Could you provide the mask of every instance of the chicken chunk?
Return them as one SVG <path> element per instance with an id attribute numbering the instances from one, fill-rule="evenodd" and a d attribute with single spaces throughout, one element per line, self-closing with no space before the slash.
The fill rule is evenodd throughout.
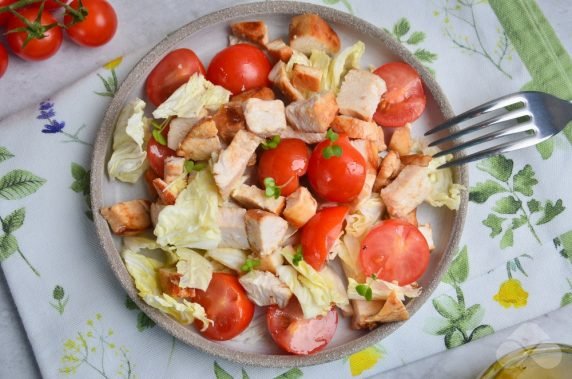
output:
<path id="1" fill-rule="evenodd" d="M 299 100 L 289 104 L 286 108 L 286 117 L 289 123 L 297 129 L 303 132 L 316 132 L 321 133 L 326 132 L 338 112 L 338 108 L 335 97 L 330 91 L 322 94 L 315 94 L 306 100 Z"/>
<path id="2" fill-rule="evenodd" d="M 181 142 L 176 152 L 177 156 L 183 157 L 187 160 L 207 160 L 211 158 L 212 154 L 220 151 L 222 147 L 218 135 L 218 131 L 215 123 L 212 118 L 204 118 L 196 123 L 192 128 L 187 135 Z"/>
<path id="3" fill-rule="evenodd" d="M 180 157 L 175 157 L 172 156 L 165 158 L 164 165 L 164 179 L 165 183 L 169 184 L 183 175 L 185 171 L 184 170 L 185 159 Z"/>
<path id="4" fill-rule="evenodd" d="M 284 263 L 284 259 L 281 253 L 281 249 L 276 249 L 272 253 L 268 255 L 260 256 L 260 266 L 257 268 L 262 271 L 267 271 L 276 274 L 276 269 Z"/>
<path id="5" fill-rule="evenodd" d="M 314 92 L 319 92 L 320 90 L 322 75 L 322 70 L 312 67 L 300 64 L 294 64 L 292 72 L 292 83 L 295 88 L 303 92 L 307 91 Z"/>
<path id="6" fill-rule="evenodd" d="M 400 321 L 404 321 L 409 319 L 409 313 L 403 303 L 400 299 L 396 291 L 392 291 L 383 305 L 380 311 L 376 314 L 365 318 L 365 322 L 368 324 L 375 323 L 383 323 Z"/>
<path id="7" fill-rule="evenodd" d="M 213 116 L 213 119 L 217 128 L 219 137 L 225 144 L 229 144 L 239 130 L 245 129 L 246 125 L 242 108 L 242 104 L 240 103 L 231 102 L 222 106 Z"/>
<path id="8" fill-rule="evenodd" d="M 289 46 L 281 39 L 277 39 L 266 44 L 266 47 L 270 55 L 275 59 L 281 61 L 286 62 L 290 59 L 293 54 L 293 49 Z"/>
<path id="9" fill-rule="evenodd" d="M 406 216 L 425 200 L 431 191 L 431 184 L 428 175 L 428 168 L 419 166 L 405 166 L 396 179 L 387 186 L 381 190 L 380 194 L 384 203 L 386 204 L 390 216 L 398 218 L 402 218 Z"/>
<path id="10" fill-rule="evenodd" d="M 282 61 L 278 61 L 274 66 L 268 75 L 268 79 L 273 83 L 275 87 L 279 89 L 284 96 L 290 101 L 294 101 L 301 100 L 305 99 L 304 95 L 298 90 L 293 86 L 288 75 L 286 71 L 286 64 Z"/>
<path id="11" fill-rule="evenodd" d="M 382 159 L 378 173 L 374 184 L 373 191 L 378 192 L 383 188 L 387 186 L 399 173 L 401 169 L 401 162 L 398 154 L 394 151 L 390 150 L 386 156 Z"/>
<path id="12" fill-rule="evenodd" d="M 419 166 L 428 167 L 428 166 L 432 159 L 432 157 L 427 155 L 417 154 L 412 154 L 410 155 L 405 155 L 400 157 L 401 163 L 404 165 L 417 165 Z"/>
<path id="13" fill-rule="evenodd" d="M 326 138 L 326 132 L 320 133 L 312 133 L 302 132 L 298 130 L 295 130 L 288 126 L 286 129 L 280 131 L 279 135 L 283 139 L 292 138 L 299 139 L 303 141 L 307 144 L 315 144 L 324 141 Z"/>
<path id="14" fill-rule="evenodd" d="M 370 198 L 372 194 L 372 190 L 375 182 L 376 176 L 376 170 L 370 167 L 366 171 L 366 175 L 364 183 L 362 189 L 358 195 L 350 204 L 353 209 L 358 208 L 362 203 Z"/>
<path id="15" fill-rule="evenodd" d="M 243 207 L 247 209 L 260 209 L 279 215 L 285 207 L 286 200 L 282 195 L 278 198 L 270 197 L 266 197 L 265 191 L 253 185 L 251 186 L 244 184 L 242 184 L 233 191 L 231 195 L 232 199 L 234 200 Z"/>
<path id="16" fill-rule="evenodd" d="M 114 234 L 125 236 L 138 234 L 151 226 L 150 209 L 150 202 L 146 200 L 130 200 L 132 201 L 121 202 L 113 205 L 113 206 L 101 209 L 101 215 L 107 220 Z"/>
<path id="17" fill-rule="evenodd" d="M 233 96 L 231 98 L 230 102 L 243 102 L 251 98 L 256 98 L 262 100 L 275 100 L 275 95 L 272 89 L 267 87 L 257 87 L 259 88 L 254 88 Z"/>
<path id="18" fill-rule="evenodd" d="M 332 56 L 340 51 L 340 40 L 337 34 L 326 21 L 316 14 L 306 13 L 292 18 L 289 28 L 289 43 L 292 48 L 305 54 L 309 54 L 314 50 L 324 51 Z"/>
<path id="19" fill-rule="evenodd" d="M 158 268 L 157 273 L 159 286 L 162 291 L 163 292 L 172 297 L 179 298 L 190 298 L 194 297 L 196 292 L 194 288 L 183 288 L 179 286 L 180 280 L 183 274 L 177 273 L 176 268 Z"/>
<path id="20" fill-rule="evenodd" d="M 237 37 L 263 46 L 268 43 L 268 32 L 266 24 L 262 21 L 246 21 L 244 22 L 239 22 L 231 24 L 231 30 L 233 34 Z"/>
<path id="21" fill-rule="evenodd" d="M 253 270 L 239 278 L 239 282 L 245 290 L 248 296 L 253 302 L 259 306 L 266 306 L 276 304 L 281 308 L 285 307 L 288 303 L 292 295 L 292 293 L 288 286 L 279 279 L 273 274 L 269 272 L 257 270 Z"/>
<path id="22" fill-rule="evenodd" d="M 169 129 L 167 137 L 167 146 L 172 150 L 177 150 L 180 144 L 194 126 L 202 118 L 181 118 L 177 117 L 172 120 L 169 125 Z"/>
<path id="23" fill-rule="evenodd" d="M 279 133 L 279 131 L 286 128 L 286 121 L 284 103 L 280 100 L 263 100 L 253 98 L 246 100 L 243 104 L 243 110 L 247 128 L 252 132 L 263 138 L 270 137 Z"/>
<path id="24" fill-rule="evenodd" d="M 175 204 L 178 195 L 178 191 L 176 186 L 169 186 L 164 180 L 160 178 L 155 178 L 152 183 L 162 203 L 167 205 L 171 205 Z"/>
<path id="25" fill-rule="evenodd" d="M 363 139 L 371 141 L 375 143 L 378 151 L 384 151 L 386 148 L 384 137 L 383 129 L 373 122 L 364 121 L 353 117 L 340 115 L 335 117 L 331 125 L 332 129 L 337 132 L 347 134 L 350 139 Z"/>
<path id="26" fill-rule="evenodd" d="M 379 313 L 383 306 L 384 302 L 383 300 L 374 300 L 370 301 L 364 300 L 351 300 L 350 302 L 352 306 L 354 312 L 351 325 L 353 329 L 371 329 L 376 326 L 376 322 L 367 322 L 366 320 L 371 317 Z"/>
<path id="27" fill-rule="evenodd" d="M 434 243 L 432 229 L 431 225 L 427 223 L 428 224 L 423 224 L 418 226 L 419 231 L 422 233 L 426 240 L 428 244 L 428 246 L 430 250 L 434 250 L 435 249 L 435 245 Z"/>
<path id="28" fill-rule="evenodd" d="M 221 231 L 221 240 L 218 247 L 225 248 L 231 248 L 244 250 L 251 249 L 249 244 L 245 226 L 245 219 L 246 209 L 235 207 L 219 207 L 218 224 Z"/>
<path id="29" fill-rule="evenodd" d="M 401 156 L 409 155 L 412 143 L 411 138 L 411 134 L 409 126 L 403 126 L 405 127 L 396 128 L 390 140 L 388 148 L 396 152 Z"/>
<path id="30" fill-rule="evenodd" d="M 246 230 L 251 249 L 262 256 L 271 254 L 274 250 L 278 248 L 283 240 L 288 228 L 288 223 L 280 217 L 272 213 L 260 210 L 247 210 L 245 217 Z"/>
<path id="31" fill-rule="evenodd" d="M 317 206 L 317 202 L 307 188 L 301 186 L 294 192 L 287 197 L 283 216 L 290 224 L 297 228 L 300 228 L 316 214 Z"/>
<path id="32" fill-rule="evenodd" d="M 343 115 L 355 117 L 365 121 L 371 121 L 382 95 L 386 90 L 386 84 L 380 77 L 366 70 L 361 70 L 353 69 L 348 72 L 343 81 L 337 96 L 337 101 L 339 108 L 339 112 Z"/>
<path id="33" fill-rule="evenodd" d="M 263 140 L 259 137 L 247 131 L 239 130 L 228 147 L 220 153 L 217 161 L 213 166 L 213 172 L 215 181 L 223 198 L 226 200 L 234 188 L 239 184 L 241 176 L 244 174 L 249 160 Z"/>
<path id="34" fill-rule="evenodd" d="M 368 169 L 371 169 L 375 171 L 374 176 L 380 164 L 380 161 L 378 145 L 374 142 L 369 140 L 363 139 L 353 139 L 355 140 L 350 140 L 350 144 L 357 150 L 361 153 L 365 160 L 368 165 Z"/>

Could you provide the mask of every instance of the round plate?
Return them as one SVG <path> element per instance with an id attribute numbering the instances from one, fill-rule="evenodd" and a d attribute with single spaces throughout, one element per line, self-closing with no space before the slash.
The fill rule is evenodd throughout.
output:
<path id="1" fill-rule="evenodd" d="M 136 97 L 144 98 L 144 83 L 148 74 L 164 55 L 175 48 L 186 47 L 193 49 L 206 65 L 219 50 L 227 46 L 230 23 L 241 20 L 262 19 L 267 23 L 271 39 L 281 37 L 287 39 L 288 24 L 293 15 L 305 13 L 317 13 L 331 24 L 341 38 L 342 49 L 360 40 L 366 44 L 366 52 L 361 60 L 362 67 L 377 66 L 390 61 L 400 60 L 409 63 L 420 73 L 426 87 L 427 107 L 423 116 L 415 122 L 413 130 L 418 137 L 429 128 L 454 115 L 448 102 L 440 87 L 428 71 L 412 55 L 388 33 L 356 17 L 327 7 L 287 1 L 267 2 L 241 5 L 219 11 L 195 20 L 167 37 L 149 52 L 133 69 L 124 81 L 109 107 L 97 136 L 92 163 L 91 190 L 95 224 L 100 241 L 111 268 L 130 297 L 149 317 L 171 334 L 186 343 L 208 353 L 242 364 L 270 367 L 296 367 L 323 363 L 339 359 L 376 343 L 401 326 L 403 322 L 384 324 L 371 331 L 353 331 L 347 319 L 341 319 L 334 339 L 324 350 L 310 356 L 298 356 L 282 354 L 266 335 L 265 330 L 250 335 L 262 335 L 259 340 L 238 337 L 231 341 L 217 342 L 204 339 L 192 326 L 184 326 L 143 302 L 138 296 L 133 282 L 120 256 L 120 239 L 112 235 L 108 226 L 97 210 L 120 201 L 146 197 L 143 184 L 134 186 L 108 180 L 105 168 L 111 152 L 111 145 L 114 126 L 119 113 L 126 102 Z M 467 195 L 463 193 L 459 212 L 420 206 L 418 217 L 421 221 L 431 223 L 437 248 L 432 254 L 430 266 L 419 282 L 424 287 L 421 296 L 408 302 L 406 307 L 412 316 L 429 297 L 435 288 L 453 256 L 463 227 L 467 204 Z M 468 181 L 466 169 L 462 167 L 454 170 L 455 181 L 466 186 Z M 264 322 L 264 316 L 257 321 Z"/>

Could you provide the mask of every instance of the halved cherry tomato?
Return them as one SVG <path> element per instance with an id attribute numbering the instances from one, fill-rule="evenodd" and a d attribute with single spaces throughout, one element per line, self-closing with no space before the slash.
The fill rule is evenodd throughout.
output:
<path id="1" fill-rule="evenodd" d="M 60 48 L 62 41 L 62 33 L 61 29 L 57 24 L 57 21 L 48 11 L 43 11 L 39 22 L 42 26 L 46 26 L 56 24 L 56 25 L 45 32 L 43 38 L 31 40 L 24 46 L 28 33 L 25 31 L 21 31 L 7 34 L 6 40 L 12 51 L 22 59 L 35 61 L 47 59 L 55 54 Z M 36 20 L 39 11 L 39 7 L 31 7 L 17 10 L 20 16 L 32 22 Z M 26 27 L 25 23 L 19 18 L 12 14 L 8 20 L 7 29 L 12 30 Z"/>
<path id="2" fill-rule="evenodd" d="M 245 291 L 239 282 L 237 277 L 233 275 L 224 273 L 214 273 L 211 281 L 206 291 L 196 290 L 196 294 L 193 300 L 204 307 L 208 318 L 214 322 L 206 330 L 201 332 L 207 338 L 220 341 L 232 339 L 246 329 L 252 320 L 254 312 L 254 305 L 248 298 Z M 203 323 L 197 319 L 194 324 L 199 330 L 203 327 Z"/>
<path id="3" fill-rule="evenodd" d="M 316 270 L 320 271 L 324 266 L 326 262 L 327 256 L 341 232 L 343 222 L 349 210 L 346 206 L 336 206 L 322 209 L 313 216 L 303 227 L 301 233 L 301 241 L 303 256 L 305 261 Z"/>
<path id="4" fill-rule="evenodd" d="M 150 166 L 160 178 L 164 178 L 164 162 L 167 157 L 176 155 L 176 152 L 165 145 L 162 145 L 157 142 L 154 137 L 151 137 L 148 143 L 147 148 L 147 155 L 149 162 Z M 167 136 L 168 127 L 163 130 L 163 135 Z"/>
<path id="5" fill-rule="evenodd" d="M 107 0 L 81 0 L 83 7 L 87 10 L 87 14 L 83 20 L 73 23 L 74 18 L 67 10 L 64 16 L 64 24 L 67 28 L 67 33 L 71 40 L 82 46 L 89 47 L 95 47 L 104 45 L 112 39 L 116 32 L 118 23 L 116 13 L 112 5 Z M 69 6 L 77 11 L 80 7 L 80 0 L 73 0 Z"/>
<path id="6" fill-rule="evenodd" d="M 349 202 L 353 200 L 358 196 L 362 189 L 365 181 L 366 173 L 366 162 L 362 155 L 350 144 L 349 139 L 346 134 L 340 134 L 338 140 L 332 143 L 328 140 L 322 142 L 315 147 L 310 159 L 308 169 L 308 178 L 312 188 L 316 193 L 327 201 L 340 202 Z M 324 157 L 323 150 L 332 144 L 341 147 L 342 153 L 340 157 L 332 156 L 329 158 Z"/>
<path id="7" fill-rule="evenodd" d="M 3 76 L 7 68 L 9 60 L 9 57 L 7 52 L 5 48 L 1 43 L 0 46 L 0 78 Z"/>
<path id="8" fill-rule="evenodd" d="M 193 51 L 185 48 L 181 48 L 170 52 L 155 66 L 147 78 L 145 87 L 147 96 L 152 103 L 157 106 L 164 102 L 175 90 L 188 81 L 191 76 L 195 73 L 199 73 L 205 76 L 205 69 L 201 61 Z"/>
<path id="9" fill-rule="evenodd" d="M 304 319 L 302 310 L 297 298 L 292 298 L 286 307 L 282 309 L 275 305 L 269 306 L 267 312 L 267 327 L 274 341 L 284 350 L 290 353 L 300 355 L 306 355 L 314 353 L 324 348 L 332 339 L 337 328 L 338 320 L 338 315 L 335 309 L 331 309 L 325 316 L 320 316 L 310 319 Z"/>
<path id="10" fill-rule="evenodd" d="M 270 177 L 274 179 L 277 186 L 281 186 L 281 195 L 287 196 L 296 190 L 299 186 L 299 177 L 304 175 L 307 171 L 310 154 L 309 149 L 305 143 L 298 139 L 285 139 L 280 141 L 276 148 L 267 150 L 262 153 L 259 161 L 258 174 L 260 185 L 264 187 L 264 179 Z"/>
<path id="11" fill-rule="evenodd" d="M 374 119 L 379 125 L 389 127 L 400 127 L 419 118 L 425 109 L 426 101 L 422 83 L 418 73 L 410 65 L 400 62 L 393 62 L 382 65 L 373 72 L 381 77 L 386 82 L 387 90 L 382 97 L 375 114 Z"/>
<path id="12" fill-rule="evenodd" d="M 5 25 L 10 16 L 10 12 L 4 12 L 0 13 L 0 26 Z M 0 7 L 3 7 L 8 6 L 17 1 L 18 0 L 0 0 Z"/>
<path id="13" fill-rule="evenodd" d="M 397 281 L 399 285 L 407 285 L 419 279 L 425 271 L 429 262 L 429 248 L 426 240 L 418 229 L 405 221 L 392 219 L 383 221 L 372 229 L 362 241 L 360 255 L 360 263 L 363 271 L 366 276 L 374 274 L 379 278 L 386 281 Z"/>
<path id="14" fill-rule="evenodd" d="M 254 88 L 268 86 L 268 75 L 271 69 L 270 62 L 262 50 L 254 46 L 246 44 L 237 44 L 226 48 L 218 53 L 211 61 L 208 68 L 206 78 L 213 83 L 222 86 L 228 90 L 235 94 Z"/>

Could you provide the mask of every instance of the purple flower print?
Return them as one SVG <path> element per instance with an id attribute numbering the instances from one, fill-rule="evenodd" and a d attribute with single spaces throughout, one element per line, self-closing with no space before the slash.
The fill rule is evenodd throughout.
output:
<path id="1" fill-rule="evenodd" d="M 56 115 L 54 107 L 54 103 L 49 101 L 44 101 L 40 103 L 38 110 L 39 110 L 39 114 L 36 118 L 39 120 L 43 120 L 46 122 L 43 126 L 42 133 L 49 134 L 55 134 L 60 133 L 68 137 L 68 139 L 61 142 L 73 142 L 80 143 L 85 145 L 92 146 L 92 144 L 83 140 L 79 138 L 79 134 L 81 130 L 85 127 L 85 125 L 81 126 L 76 132 L 72 134 L 64 131 L 66 124 L 64 121 L 59 121 L 55 119 Z"/>

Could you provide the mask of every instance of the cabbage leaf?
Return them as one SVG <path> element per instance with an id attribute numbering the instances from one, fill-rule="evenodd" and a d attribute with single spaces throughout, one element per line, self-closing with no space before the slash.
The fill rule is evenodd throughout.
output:
<path id="1" fill-rule="evenodd" d="M 400 286 L 394 283 L 388 282 L 380 279 L 368 277 L 365 284 L 372 290 L 372 300 L 386 300 L 393 290 L 401 301 L 405 301 L 405 297 L 412 298 L 418 297 L 421 292 L 421 288 L 415 283 L 404 286 Z M 361 284 L 349 277 L 348 282 L 348 298 L 354 300 L 364 300 L 364 297 L 358 293 L 356 287 Z"/>
<path id="2" fill-rule="evenodd" d="M 182 275 L 179 282 L 179 286 L 183 288 L 194 288 L 206 291 L 212 278 L 213 272 L 213 267 L 211 263 L 199 253 L 190 249 L 185 248 L 181 248 L 176 251 L 176 253 L 180 260 L 176 263 L 177 273 Z"/>

